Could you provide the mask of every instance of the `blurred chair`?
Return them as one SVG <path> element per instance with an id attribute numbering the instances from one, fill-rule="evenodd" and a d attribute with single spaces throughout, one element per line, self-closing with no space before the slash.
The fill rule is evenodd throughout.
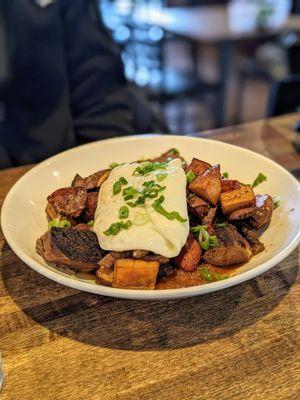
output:
<path id="1" fill-rule="evenodd" d="M 165 32 L 161 27 L 147 25 L 132 22 L 131 29 L 131 38 L 128 42 L 124 50 L 123 57 L 127 73 L 127 77 L 132 80 L 138 85 L 145 88 L 147 91 L 149 100 L 158 105 L 163 114 L 167 105 L 172 102 L 173 106 L 177 108 L 175 124 L 175 130 L 178 132 L 184 130 L 186 116 L 187 114 L 187 100 L 191 101 L 204 103 L 204 99 L 207 94 L 216 92 L 218 87 L 215 83 L 205 83 L 194 70 L 181 70 L 167 64 L 165 50 L 167 44 L 178 42 L 182 42 L 183 40 Z M 184 44 L 188 46 L 190 42 Z"/>
<path id="2" fill-rule="evenodd" d="M 300 106 L 300 74 L 296 75 L 292 75 L 280 81 L 273 84 L 271 88 L 269 96 L 269 100 L 267 110 L 267 116 L 271 117 L 297 111 Z"/>
<path id="3" fill-rule="evenodd" d="M 244 57 L 240 63 L 237 72 L 237 87 L 235 113 L 235 123 L 240 123 L 243 106 L 243 101 L 245 92 L 245 88 L 247 81 L 262 81 L 270 85 L 275 84 L 285 78 L 286 76 L 300 74 L 300 36 L 291 32 L 280 39 L 277 45 L 273 45 L 273 50 L 278 50 L 277 61 L 275 56 L 274 58 L 274 62 L 271 61 L 263 63 L 256 56 L 251 57 Z"/>

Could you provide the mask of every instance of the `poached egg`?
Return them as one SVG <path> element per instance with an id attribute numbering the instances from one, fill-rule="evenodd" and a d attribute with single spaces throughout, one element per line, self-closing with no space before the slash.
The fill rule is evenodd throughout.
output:
<path id="1" fill-rule="evenodd" d="M 137 167 L 141 166 L 145 163 L 127 163 L 114 168 L 107 179 L 100 188 L 97 208 L 93 228 L 97 236 L 101 248 L 108 251 L 146 250 L 170 258 L 177 256 L 186 242 L 189 232 L 189 225 L 186 196 L 186 176 L 180 159 L 174 159 L 165 164 L 165 168 L 156 170 L 144 175 L 134 173 Z M 129 187 L 133 187 L 140 193 L 151 180 L 163 187 L 156 198 L 145 198 L 145 203 L 131 208 L 124 199 L 123 190 Z M 182 219 L 169 219 L 153 207 L 153 203 L 163 194 L 164 200 L 161 207 L 169 213 L 176 211 Z M 128 229 L 122 229 L 116 234 L 109 235 L 105 234 L 112 224 L 119 222 L 125 223 L 130 220 Z M 119 212 L 122 206 L 128 207 L 128 216 L 124 219 L 120 219 Z M 115 183 L 121 179 L 124 183 L 119 193 L 113 194 Z M 163 180 L 158 180 L 163 174 Z"/>

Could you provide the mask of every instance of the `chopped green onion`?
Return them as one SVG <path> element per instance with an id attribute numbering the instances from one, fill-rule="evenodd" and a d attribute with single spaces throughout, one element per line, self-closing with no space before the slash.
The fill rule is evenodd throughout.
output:
<path id="1" fill-rule="evenodd" d="M 165 162 L 147 162 L 143 163 L 138 167 L 134 170 L 133 175 L 135 176 L 142 175 L 146 175 L 156 170 L 161 169 L 166 169 L 167 165 L 167 163 Z"/>
<path id="2" fill-rule="evenodd" d="M 127 201 L 132 199 L 135 197 L 132 195 L 128 195 L 124 197 L 124 200 Z"/>
<path id="3" fill-rule="evenodd" d="M 211 236 L 209 236 L 209 245 L 210 247 L 214 247 L 218 246 L 218 240 L 217 236 L 213 235 Z"/>
<path id="4" fill-rule="evenodd" d="M 191 230 L 193 233 L 197 233 L 201 231 L 200 230 L 204 229 L 205 231 L 207 228 L 207 226 L 205 225 L 197 225 L 199 226 L 192 227 Z"/>
<path id="5" fill-rule="evenodd" d="M 60 220 L 57 218 L 56 218 L 52 220 L 48 223 L 48 229 L 51 229 L 52 227 L 67 228 L 71 227 L 71 223 L 67 220 Z"/>
<path id="6" fill-rule="evenodd" d="M 213 276 L 210 271 L 206 268 L 203 267 L 200 269 L 201 277 L 207 281 L 211 282 L 213 280 Z"/>
<path id="7" fill-rule="evenodd" d="M 180 154 L 178 149 L 174 148 L 173 147 L 170 151 L 176 155 L 179 155 Z"/>
<path id="8" fill-rule="evenodd" d="M 214 274 L 215 279 L 219 281 L 220 280 L 224 280 L 229 278 L 229 275 L 228 275 L 217 273 Z"/>
<path id="9" fill-rule="evenodd" d="M 221 175 L 225 178 L 228 179 L 229 177 L 229 176 L 228 172 L 225 172 Z"/>
<path id="10" fill-rule="evenodd" d="M 113 236 L 117 235 L 120 231 L 122 229 L 128 229 L 132 224 L 130 220 L 129 220 L 125 222 L 121 221 L 116 223 L 111 224 L 109 228 L 105 231 L 103 233 L 108 236 Z"/>
<path id="11" fill-rule="evenodd" d="M 186 177 L 189 184 L 194 180 L 196 176 L 193 172 L 194 171 L 190 170 L 186 173 Z"/>
<path id="12" fill-rule="evenodd" d="M 115 162 L 114 162 L 110 164 L 109 167 L 109 168 L 113 169 L 120 165 L 121 164 L 119 164 Z"/>
<path id="13" fill-rule="evenodd" d="M 151 187 L 156 184 L 154 180 L 150 180 L 152 181 L 145 182 L 144 181 L 143 186 L 148 187 L 150 186 Z"/>
<path id="14" fill-rule="evenodd" d="M 152 203 L 152 206 L 155 210 L 156 211 L 167 218 L 167 219 L 172 220 L 176 219 L 177 220 L 180 222 L 186 222 L 187 220 L 180 216 L 180 214 L 176 211 L 169 212 L 164 209 L 161 205 L 164 201 L 165 200 L 164 196 L 160 196 L 159 198 L 154 201 L 154 203 Z"/>
<path id="15" fill-rule="evenodd" d="M 192 227 L 191 230 L 194 233 L 199 233 L 198 238 L 199 243 L 201 247 L 205 250 L 207 250 L 211 247 L 219 246 L 218 245 L 218 240 L 217 236 L 213 235 L 211 237 L 207 231 L 207 226 L 205 225 L 200 225 L 198 226 Z"/>
<path id="16" fill-rule="evenodd" d="M 129 196 L 127 195 L 134 196 L 138 193 L 137 189 L 136 189 L 132 186 L 130 186 L 124 189 L 123 190 L 122 194 L 124 195 L 122 196 Z"/>
<path id="17" fill-rule="evenodd" d="M 147 197 L 148 197 L 152 199 L 157 197 L 159 192 L 159 190 L 155 188 L 153 188 L 148 192 Z"/>
<path id="18" fill-rule="evenodd" d="M 215 225 L 218 227 L 221 228 L 226 227 L 226 223 L 220 223 Z"/>
<path id="19" fill-rule="evenodd" d="M 274 209 L 278 208 L 281 203 L 281 198 L 278 194 L 277 196 L 274 196 L 273 199 L 273 205 Z"/>
<path id="20" fill-rule="evenodd" d="M 208 250 L 210 246 L 210 238 L 209 234 L 205 229 L 201 229 L 199 232 L 198 240 L 200 245 L 204 250 Z"/>
<path id="21" fill-rule="evenodd" d="M 122 182 L 120 183 L 124 185 L 128 184 L 128 182 L 123 176 L 119 178 L 119 181 Z"/>
<path id="22" fill-rule="evenodd" d="M 94 220 L 92 220 L 88 222 L 87 225 L 93 227 L 94 225 Z"/>
<path id="23" fill-rule="evenodd" d="M 126 206 L 122 206 L 119 211 L 119 217 L 120 219 L 124 219 L 128 217 L 129 215 L 129 208 Z"/>
<path id="24" fill-rule="evenodd" d="M 262 183 L 262 182 L 267 181 L 267 176 L 260 172 L 257 177 L 252 184 L 252 188 L 256 187 L 257 186 Z"/>
<path id="25" fill-rule="evenodd" d="M 159 182 L 164 181 L 162 180 L 166 179 L 168 174 L 166 173 L 159 173 L 155 175 L 157 176 L 156 177 Z"/>
<path id="26" fill-rule="evenodd" d="M 126 204 L 131 207 L 135 207 L 138 205 L 134 202 L 127 202 Z"/>
<path id="27" fill-rule="evenodd" d="M 123 226 L 125 230 L 126 228 L 126 230 L 130 227 L 132 226 L 132 222 L 129 220 L 127 221 L 126 222 Z"/>
<path id="28" fill-rule="evenodd" d="M 121 192 L 121 183 L 122 182 L 118 181 L 114 183 L 113 188 L 113 195 L 115 195 Z"/>

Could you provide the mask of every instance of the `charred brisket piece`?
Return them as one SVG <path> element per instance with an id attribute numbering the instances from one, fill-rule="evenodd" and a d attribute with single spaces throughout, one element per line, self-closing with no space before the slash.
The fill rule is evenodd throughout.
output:
<path id="1" fill-rule="evenodd" d="M 36 247 L 39 254 L 48 262 L 65 265 L 73 269 L 84 272 L 92 271 L 98 268 L 97 264 L 101 259 L 103 253 L 99 246 L 96 234 L 90 230 L 80 230 L 72 228 L 58 228 L 54 227 L 43 235 L 40 239 L 38 239 Z"/>
<path id="2" fill-rule="evenodd" d="M 204 200 L 199 197 L 195 195 L 190 195 L 187 200 L 189 212 L 195 216 L 200 217 L 204 216 L 208 212 L 210 208 L 210 204 Z"/>
<path id="3" fill-rule="evenodd" d="M 169 264 L 162 264 L 164 265 L 160 265 L 158 274 L 157 279 L 157 281 L 160 281 L 162 278 L 167 277 L 172 277 L 174 276 L 176 272 L 176 268 Z"/>
<path id="4" fill-rule="evenodd" d="M 246 262 L 250 259 L 252 254 L 251 252 L 249 243 L 241 236 L 235 226 L 228 224 L 224 227 L 219 227 L 216 225 L 214 226 L 215 232 L 218 238 L 219 244 L 217 247 L 210 248 L 208 251 L 206 251 L 203 257 L 204 261 L 207 263 L 218 266 L 224 266 L 239 263 Z"/>
<path id="5" fill-rule="evenodd" d="M 132 257 L 136 259 L 138 259 L 142 258 L 148 254 L 150 252 L 146 250 L 133 250 Z"/>
<path id="6" fill-rule="evenodd" d="M 250 245 L 252 252 L 253 255 L 256 255 L 261 252 L 265 250 L 265 246 L 260 241 L 258 237 L 257 231 L 247 223 L 243 222 L 238 224 L 237 227 L 243 236 L 246 238 Z"/>

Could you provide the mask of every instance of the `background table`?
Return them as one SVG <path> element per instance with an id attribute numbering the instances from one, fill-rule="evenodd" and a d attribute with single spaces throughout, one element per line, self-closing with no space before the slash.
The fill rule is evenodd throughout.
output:
<path id="1" fill-rule="evenodd" d="M 229 23 L 226 5 L 190 7 L 175 7 L 165 8 L 160 10 L 147 7 L 142 7 L 138 8 L 138 12 L 133 17 L 137 23 L 143 23 L 160 27 L 165 31 L 187 40 L 194 44 L 193 57 L 195 63 L 197 59 L 196 46 L 210 45 L 216 48 L 218 56 L 218 75 L 219 87 L 216 104 L 216 126 L 218 127 L 227 125 L 226 120 L 226 116 L 228 100 L 228 85 L 232 69 L 234 51 L 239 46 L 247 44 L 258 44 L 266 41 L 275 39 L 285 32 L 300 32 L 300 15 L 292 15 L 286 24 L 276 29 L 265 29 L 256 30 L 250 33 L 238 33 L 231 30 Z"/>
<path id="2" fill-rule="evenodd" d="M 118 300 L 85 293 L 61 286 L 38 274 L 22 263 L 12 252 L 0 232 L 1 263 L 0 276 L 0 347 L 3 353 L 6 380 L 1 400 L 142 400 L 175 399 L 185 400 L 212 399 L 259 399 L 270 400 L 297 399 L 300 391 L 299 345 L 297 341 L 297 325 L 299 329 L 299 304 L 300 298 L 298 270 L 300 258 L 299 247 L 284 261 L 268 272 L 248 282 L 223 291 L 195 298 L 160 302 L 146 302 Z M 291 145 L 291 128 L 297 117 L 293 115 L 266 121 L 262 121 L 209 133 L 214 139 L 242 145 L 267 155 L 298 175 L 300 167 L 300 158 Z M 31 167 L 21 167 L 0 172 L 0 200 L 1 204 L 9 188 Z"/>

